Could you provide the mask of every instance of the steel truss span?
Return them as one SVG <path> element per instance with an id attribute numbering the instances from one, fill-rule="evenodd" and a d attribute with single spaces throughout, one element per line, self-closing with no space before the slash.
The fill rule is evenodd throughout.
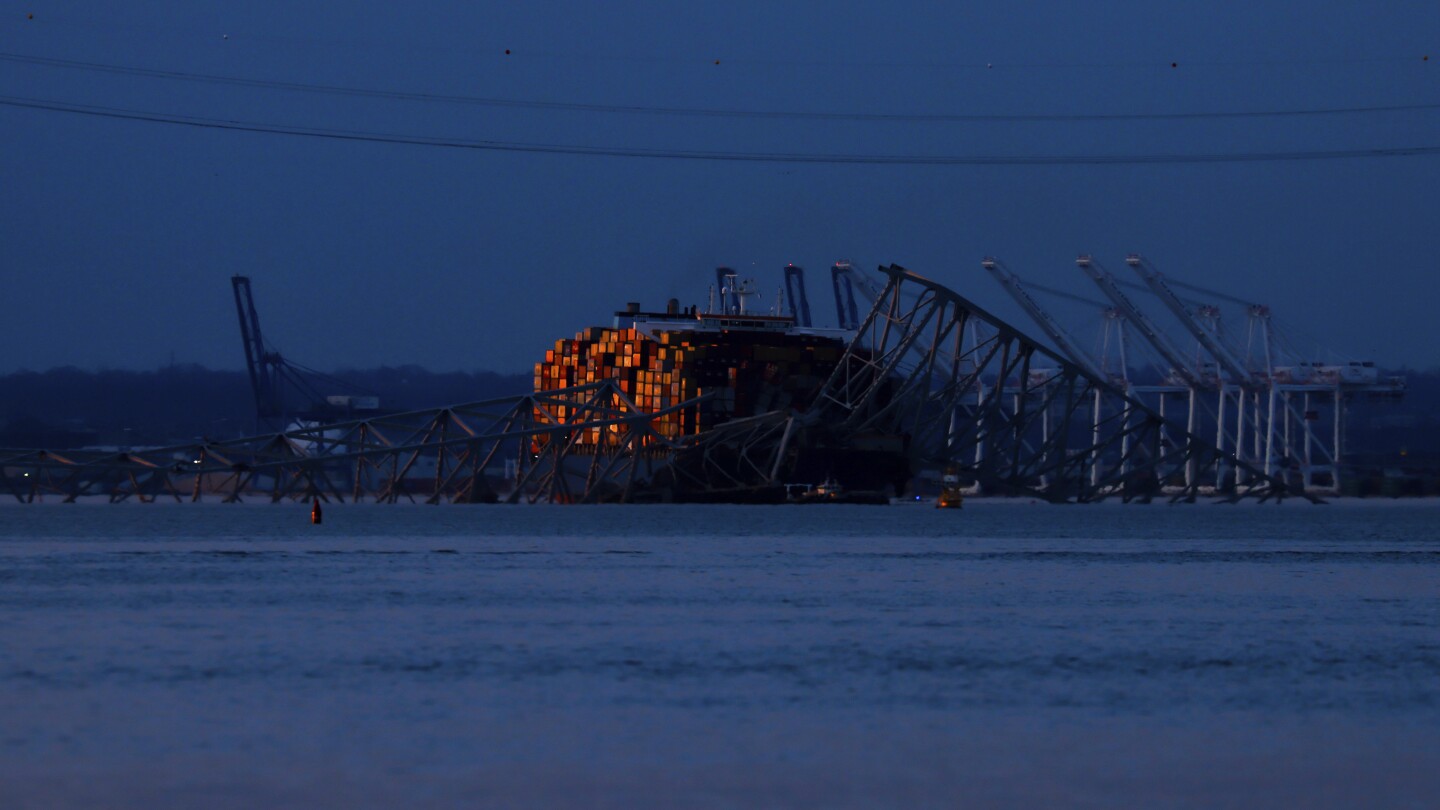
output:
<path id="1" fill-rule="evenodd" d="M 0 450 L 1 488 L 23 503 L 53 498 L 71 503 L 81 497 L 104 497 L 110 501 L 295 500 L 455 503 L 509 501 L 591 502 L 636 500 L 679 445 L 653 429 L 653 419 L 694 406 L 704 398 L 694 398 L 657 412 L 642 412 L 613 379 L 559 390 L 337 423 L 303 425 L 283 433 L 124 452 Z M 601 439 L 581 445 L 585 434 Z"/>
<path id="2" fill-rule="evenodd" d="M 896 265 L 879 268 L 888 281 L 823 393 L 824 413 L 813 416 L 847 436 L 883 435 L 901 438 L 921 466 L 956 465 L 980 492 L 1029 495 L 1053 501 L 1088 502 L 1107 498 L 1192 500 L 1202 495 L 1269 498 L 1302 493 L 1185 429 L 1080 365 L 1053 352 L 955 292 Z M 1243 468 L 1250 472 L 1249 485 L 1226 492 L 1216 490 L 1217 470 Z"/>
<path id="3" fill-rule="evenodd" d="M 778 410 L 734 420 L 694 435 L 671 439 L 656 429 L 656 420 L 700 405 L 702 396 L 655 411 L 642 410 L 614 379 L 526 395 L 334 423 L 299 424 L 278 434 L 123 452 L 0 450 L 0 490 L 23 502 L 104 497 L 111 501 L 296 500 L 453 503 L 506 502 L 590 503 L 653 500 L 779 500 L 807 457 L 892 464 L 897 490 L 925 471 L 954 470 L 979 493 L 1030 496 L 1054 502 L 1172 499 L 1313 497 L 1195 434 L 1079 364 L 1055 353 L 953 291 L 895 265 L 879 268 L 886 284 L 862 289 L 871 306 L 831 374 L 806 410 Z M 1218 488 L 1216 482 L 1238 481 L 1225 471 L 1244 470 L 1244 482 Z"/>

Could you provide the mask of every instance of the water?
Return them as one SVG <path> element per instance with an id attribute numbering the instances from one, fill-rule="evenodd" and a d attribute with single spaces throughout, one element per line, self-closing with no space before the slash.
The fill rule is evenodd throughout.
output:
<path id="1" fill-rule="evenodd" d="M 915 507 L 514 507 L 330 506 L 323 526 L 308 524 L 308 505 L 0 506 L 0 807 L 679 806 L 683 807 L 1088 806 L 1431 806 L 1440 787 L 1440 508 L 1436 502 L 1078 507 L 975 501 L 958 513 Z"/>

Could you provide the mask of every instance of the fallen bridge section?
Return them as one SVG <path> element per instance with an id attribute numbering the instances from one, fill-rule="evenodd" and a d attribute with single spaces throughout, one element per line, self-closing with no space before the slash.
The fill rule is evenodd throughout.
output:
<path id="1" fill-rule="evenodd" d="M 656 430 L 656 421 L 700 403 L 700 396 L 657 411 L 642 411 L 613 379 L 551 391 L 328 424 L 300 424 L 285 432 L 245 438 L 117 452 L 91 451 L 0 450 L 0 489 L 22 502 L 103 497 L 111 502 L 168 500 L 237 502 L 246 499 L 398 502 L 409 501 L 469 503 L 503 501 L 597 502 L 634 500 L 680 445 Z M 580 438 L 599 434 L 603 440 L 581 444 Z"/>
<path id="2" fill-rule="evenodd" d="M 1201 496 L 1275 498 L 1304 493 L 1170 420 L 1092 371 L 1056 353 L 954 291 L 896 265 L 879 268 L 887 280 L 846 354 L 818 398 L 826 405 L 807 417 L 842 437 L 887 436 L 904 441 L 916 466 L 955 467 L 982 493 L 1029 495 L 1059 502 L 1090 502 L 1107 498 L 1192 500 Z M 1224 466 L 1248 471 L 1250 485 L 1220 492 L 1213 485 Z"/>
<path id="3" fill-rule="evenodd" d="M 817 388 L 784 407 L 730 418 L 692 435 L 677 435 L 674 425 L 698 425 L 713 392 L 657 407 L 663 400 L 638 402 L 616 377 L 509 398 L 332 423 L 297 423 L 283 433 L 124 452 L 0 450 L 0 489 L 22 502 L 103 497 L 111 501 L 239 501 L 244 499 L 454 503 L 513 502 L 589 503 L 664 500 L 764 502 L 782 499 L 790 485 L 863 479 L 904 494 L 918 475 L 945 469 L 982 494 L 1021 495 L 1068 503 L 1106 500 L 1315 497 L 1188 430 L 1093 371 L 1053 351 L 953 291 L 896 265 L 879 268 L 885 285 L 860 285 L 871 307 Z"/>

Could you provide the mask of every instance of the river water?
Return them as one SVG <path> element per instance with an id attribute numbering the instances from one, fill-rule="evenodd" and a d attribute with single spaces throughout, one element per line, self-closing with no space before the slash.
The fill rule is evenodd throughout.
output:
<path id="1" fill-rule="evenodd" d="M 1440 510 L 1436 501 L 1055 507 L 1019 501 L 975 501 L 956 513 L 915 506 L 632 506 L 588 507 L 331 505 L 322 526 L 309 525 L 309 505 L 3 505 L 0 516 L 0 807 L 583 807 L 1334 806 L 1434 806 L 1440 789 Z"/>

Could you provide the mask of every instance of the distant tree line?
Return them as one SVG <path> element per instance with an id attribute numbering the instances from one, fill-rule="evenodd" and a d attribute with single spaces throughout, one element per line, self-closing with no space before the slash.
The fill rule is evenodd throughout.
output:
<path id="1" fill-rule="evenodd" d="M 0 376 L 0 447 L 60 449 L 87 446 L 135 446 L 190 442 L 200 437 L 229 438 L 256 433 L 255 401 L 248 375 L 245 371 L 213 370 L 196 365 L 177 365 L 150 371 L 101 370 L 92 372 L 67 366 L 42 372 L 22 371 Z M 387 410 L 427 408 L 525 393 L 532 387 L 531 375 L 484 372 L 432 372 L 415 365 L 366 369 L 342 369 L 334 374 L 359 390 L 379 395 L 381 406 Z"/>

